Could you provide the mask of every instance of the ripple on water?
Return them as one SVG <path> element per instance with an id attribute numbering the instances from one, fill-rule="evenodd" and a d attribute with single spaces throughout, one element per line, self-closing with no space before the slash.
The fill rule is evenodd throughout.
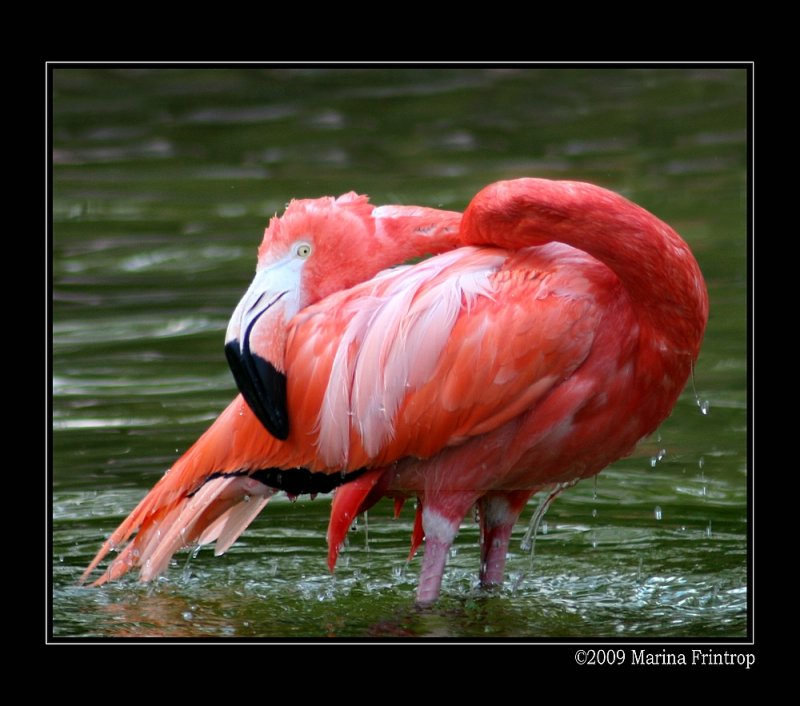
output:
<path id="1" fill-rule="evenodd" d="M 176 318 L 167 318 L 143 314 L 136 316 L 95 318 L 90 321 L 69 320 L 54 323 L 52 331 L 54 349 L 94 342 L 138 341 L 144 338 L 170 338 L 208 332 L 218 332 L 227 324 L 224 320 L 203 316 L 184 316 Z"/>
<path id="2" fill-rule="evenodd" d="M 85 610 L 107 616 L 92 625 L 106 635 L 173 635 L 175 617 L 189 611 L 193 616 L 181 635 L 286 635 L 323 636 L 330 627 L 339 636 L 405 629 L 411 634 L 486 635 L 485 624 L 476 618 L 474 610 L 494 611 L 491 635 L 567 636 L 624 634 L 637 637 L 700 634 L 713 614 L 719 633 L 737 634 L 744 629 L 747 595 L 745 574 L 734 561 L 729 570 L 713 575 L 703 573 L 691 551 L 700 545 L 676 531 L 670 541 L 653 529 L 639 528 L 638 534 L 612 529 L 592 551 L 583 527 L 559 522 L 557 504 L 551 509 L 553 530 L 541 537 L 533 570 L 528 570 L 528 556 L 515 549 L 509 554 L 509 580 L 500 592 L 488 597 L 477 588 L 478 530 L 474 523 L 465 523 L 445 574 L 441 607 L 434 609 L 436 628 L 426 622 L 409 626 L 403 611 L 412 605 L 421 558 L 405 563 L 413 521 L 411 512 L 393 521 L 388 506 L 370 512 L 369 543 L 363 531 L 352 532 L 334 575 L 327 573 L 324 537 L 328 504 L 326 500 L 290 502 L 281 496 L 272 501 L 254 525 L 223 557 L 215 557 L 209 547 L 187 561 L 188 554 L 177 555 L 165 577 L 146 588 L 127 578 L 111 587 L 79 595 Z M 58 492 L 54 504 L 54 553 L 57 562 L 56 591 L 61 601 L 106 534 L 141 497 L 142 490 L 128 489 L 115 492 Z M 336 604 L 338 619 L 322 628 L 313 604 Z M 737 534 L 721 534 L 705 547 L 715 552 L 738 545 Z M 63 634 L 81 634 L 76 615 L 58 625 Z M 388 606 L 397 607 L 396 625 L 384 615 Z M 512 546 L 518 547 L 525 527 L 518 526 Z M 383 620 L 372 612 L 376 600 L 382 606 Z M 593 567 L 599 561 L 606 567 L 601 573 Z M 621 568 L 609 569 L 609 559 Z M 673 565 L 678 571 L 662 571 Z"/>

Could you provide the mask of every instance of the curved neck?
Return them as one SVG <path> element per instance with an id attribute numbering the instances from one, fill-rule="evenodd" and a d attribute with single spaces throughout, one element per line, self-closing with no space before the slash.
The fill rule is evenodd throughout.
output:
<path id="1" fill-rule="evenodd" d="M 461 213 L 417 206 L 386 205 L 375 207 L 371 213 L 374 220 L 375 260 L 382 269 L 428 255 L 436 255 L 450 250 L 458 246 L 460 241 L 460 234 L 459 230 L 462 217 Z"/>
<path id="2" fill-rule="evenodd" d="M 556 241 L 565 243 L 588 253 L 608 266 L 619 278 L 640 321 L 658 329 L 663 337 L 669 340 L 674 351 L 697 356 L 708 316 L 708 300 L 705 284 L 698 265 L 687 245 L 673 229 L 647 211 L 615 193 L 588 183 L 531 179 L 496 182 L 478 193 L 466 210 L 462 223 L 462 241 L 468 244 L 488 244 L 514 249 Z"/>

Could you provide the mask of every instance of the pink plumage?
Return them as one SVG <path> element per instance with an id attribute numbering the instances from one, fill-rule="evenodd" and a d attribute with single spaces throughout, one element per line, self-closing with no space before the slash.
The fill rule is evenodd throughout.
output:
<path id="1" fill-rule="evenodd" d="M 544 487 L 588 477 L 629 452 L 669 414 L 698 356 L 709 308 L 704 281 L 689 248 L 668 225 L 615 193 L 588 184 L 521 179 L 489 185 L 475 196 L 464 215 L 420 207 L 371 205 L 360 195 L 292 202 L 283 217 L 273 219 L 261 245 L 256 277 L 234 313 L 227 335 L 227 356 L 242 394 L 164 477 L 105 544 L 83 576 L 88 577 L 111 547 L 129 542 L 97 584 L 137 566 L 144 581 L 163 571 L 173 553 L 183 546 L 216 541 L 219 553 L 226 550 L 279 489 L 294 494 L 335 490 L 328 536 L 332 566 L 351 520 L 383 496 L 418 499 L 414 541 L 426 540 L 417 601 L 427 604 L 438 597 L 447 554 L 464 514 L 477 504 L 481 523 L 481 582 L 488 586 L 502 581 L 510 531 L 531 494 Z M 385 269 L 426 253 L 435 255 L 415 265 Z"/>

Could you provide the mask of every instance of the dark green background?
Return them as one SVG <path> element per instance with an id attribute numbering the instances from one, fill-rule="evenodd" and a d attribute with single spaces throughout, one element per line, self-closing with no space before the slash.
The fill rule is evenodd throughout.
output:
<path id="1" fill-rule="evenodd" d="M 747 622 L 746 289 L 746 73 L 740 68 L 406 69 L 107 69 L 88 67 L 53 71 L 53 633 L 58 636 L 620 636 L 744 636 Z M 389 502 L 381 503 L 357 527 L 333 577 L 324 565 L 328 499 L 273 502 L 228 554 L 217 559 L 206 549 L 187 565 L 182 554 L 166 576 L 150 587 L 128 580 L 100 590 L 77 589 L 74 584 L 101 542 L 172 462 L 203 431 L 236 392 L 221 349 L 227 320 L 253 273 L 257 246 L 267 220 L 291 198 L 339 194 L 351 189 L 370 194 L 374 203 L 407 203 L 462 210 L 477 190 L 491 181 L 518 176 L 582 179 L 617 190 L 672 224 L 689 241 L 708 280 L 712 314 L 695 377 L 697 398 L 689 386 L 668 422 L 631 457 L 561 495 L 546 515 L 532 570 L 518 545 L 533 507 L 525 513 L 512 542 L 507 586 L 488 597 L 476 590 L 478 526 L 466 520 L 449 563 L 440 604 L 424 612 L 412 608 L 419 557 L 405 565 L 413 509 L 393 521 Z"/>

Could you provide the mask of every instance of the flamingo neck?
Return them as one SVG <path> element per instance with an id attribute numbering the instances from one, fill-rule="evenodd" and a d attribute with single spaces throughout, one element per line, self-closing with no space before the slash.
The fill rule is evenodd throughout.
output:
<path id="1" fill-rule="evenodd" d="M 604 263 L 619 277 L 640 322 L 669 340 L 669 348 L 697 358 L 708 314 L 708 300 L 704 281 L 698 265 L 687 245 L 673 229 L 644 209 L 611 191 L 587 183 L 530 179 L 493 183 L 477 195 L 465 213 L 462 225 L 462 241 L 469 244 L 489 244 L 512 249 L 559 241 L 582 250 Z"/>
<path id="2" fill-rule="evenodd" d="M 377 242 L 376 251 L 376 264 L 380 265 L 376 271 L 417 258 L 443 253 L 461 245 L 459 230 L 462 217 L 460 213 L 423 207 L 389 205 L 375 207 L 372 213 L 374 221 L 374 237 Z"/>

